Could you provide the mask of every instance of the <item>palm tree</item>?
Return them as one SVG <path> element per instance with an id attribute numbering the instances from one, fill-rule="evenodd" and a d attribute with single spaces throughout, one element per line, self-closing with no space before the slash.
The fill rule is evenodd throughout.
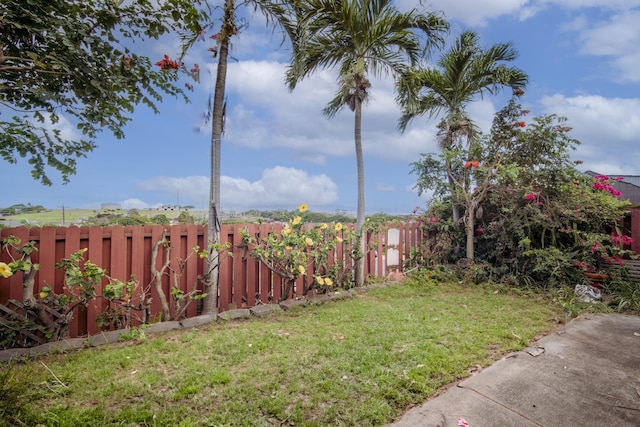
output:
<path id="1" fill-rule="evenodd" d="M 410 69 L 398 82 L 398 101 L 403 107 L 403 114 L 399 122 L 399 128 L 403 131 L 414 118 L 427 114 L 430 118 L 445 113 L 438 125 L 440 146 L 443 150 L 459 147 L 464 141 L 468 144 L 475 140 L 477 133 L 475 125 L 465 110 L 466 105 L 474 100 L 478 95 L 483 96 L 485 91 L 490 94 L 495 94 L 507 85 L 515 91 L 521 90 L 527 85 L 528 77 L 522 70 L 503 64 L 517 59 L 518 53 L 510 43 L 495 44 L 485 51 L 480 47 L 478 35 L 472 31 L 464 31 L 456 40 L 451 49 L 441 55 L 437 63 L 437 68 Z M 450 164 L 446 164 L 451 194 L 454 225 L 460 221 L 458 201 L 453 183 L 456 173 Z"/>
<path id="2" fill-rule="evenodd" d="M 335 96 L 322 111 L 331 118 L 346 105 L 356 114 L 354 127 L 357 168 L 357 202 L 355 284 L 361 287 L 364 283 L 364 263 L 365 241 L 363 234 L 365 215 L 364 170 L 361 129 L 362 106 L 368 99 L 371 86 L 369 76 L 397 76 L 407 69 L 407 63 L 414 65 L 431 47 L 443 43 L 443 36 L 449 25 L 444 19 L 432 13 L 422 14 L 416 8 L 407 13 L 399 13 L 390 0 L 307 0 L 301 2 L 300 27 L 298 44 L 293 53 L 292 63 L 287 72 L 286 80 L 291 91 L 302 80 L 319 69 L 339 67 L 339 87 Z M 426 45 L 421 44 L 419 36 L 414 30 L 426 35 Z"/>
<path id="3" fill-rule="evenodd" d="M 223 6 L 223 15 L 222 24 L 217 36 L 218 47 L 216 53 L 218 61 L 217 66 L 214 97 L 211 114 L 212 129 L 211 142 L 211 157 L 210 194 L 208 210 L 208 252 L 206 262 L 204 280 L 204 291 L 207 295 L 203 301 L 202 314 L 215 314 L 217 310 L 217 291 L 219 279 L 219 259 L 220 255 L 219 240 L 220 225 L 219 218 L 221 202 L 220 193 L 221 147 L 225 116 L 225 96 L 228 59 L 231 37 L 238 33 L 238 29 L 236 21 L 236 0 L 225 0 Z M 265 17 L 268 25 L 277 25 L 283 30 L 283 34 L 295 44 L 295 0 L 243 0 L 239 5 L 250 6 L 261 11 Z M 183 55 L 201 35 L 204 28 L 195 28 L 193 34 L 184 42 Z"/>

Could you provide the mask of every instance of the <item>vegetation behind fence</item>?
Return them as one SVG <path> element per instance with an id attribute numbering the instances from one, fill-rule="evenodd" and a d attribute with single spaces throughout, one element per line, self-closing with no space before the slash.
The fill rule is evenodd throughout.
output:
<path id="1" fill-rule="evenodd" d="M 48 287 L 56 294 L 65 293 L 64 272 L 55 265 L 81 249 L 86 249 L 84 258 L 105 269 L 112 278 L 125 281 L 133 277 L 138 284 L 131 297 L 133 301 L 143 293 L 151 296 L 150 315 L 155 318 L 163 309 L 153 284 L 152 266 L 159 271 L 166 262 L 168 267 L 162 277 L 162 288 L 168 296 L 174 286 L 186 294 L 194 289 L 203 290 L 199 277 L 204 273 L 205 263 L 193 248 L 207 248 L 207 230 L 205 225 L 179 224 L 170 226 L 150 225 L 141 226 L 77 227 L 7 228 L 0 230 L 0 237 L 16 236 L 23 244 L 33 240 L 38 250 L 32 254 L 32 263 L 40 265 L 35 277 L 34 295 L 38 295 L 43 288 Z M 220 262 L 220 281 L 217 299 L 218 312 L 223 312 L 233 308 L 248 307 L 278 301 L 284 298 L 282 280 L 264 265 L 250 256 L 250 249 L 243 244 L 241 229 L 258 238 L 283 230 L 281 224 L 226 224 L 221 227 L 220 240 L 222 245 L 229 243 L 229 253 L 223 253 Z M 409 259 L 412 249 L 419 247 L 421 239 L 419 224 L 414 221 L 385 227 L 381 232 L 368 234 L 369 250 L 366 254 L 365 274 L 374 277 L 384 276 L 388 271 L 402 271 L 404 262 Z M 95 319 L 107 308 L 109 301 L 97 297 L 86 307 L 76 309 L 69 329 L 71 337 L 95 334 L 101 330 Z M 10 277 L 0 279 L 0 304 L 6 304 L 11 300 L 20 302 L 23 297 L 22 274 L 18 273 Z M 313 266 L 309 266 L 306 275 L 299 278 L 292 291 L 295 296 L 302 296 L 303 290 L 313 279 Z M 350 247 L 346 243 L 337 247 L 332 257 L 333 262 L 351 264 L 349 257 Z M 186 312 L 187 318 L 199 313 L 195 303 L 189 306 Z M 10 263 L 11 259 L 4 250 L 0 256 L 0 262 Z M 106 280 L 96 288 L 96 294 L 101 296 Z M 164 234 L 170 243 L 157 246 Z M 155 245 L 159 248 L 154 261 L 153 250 Z"/>

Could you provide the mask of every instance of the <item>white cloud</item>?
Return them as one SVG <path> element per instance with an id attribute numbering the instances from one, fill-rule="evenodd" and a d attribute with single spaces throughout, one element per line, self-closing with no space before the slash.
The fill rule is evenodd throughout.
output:
<path id="1" fill-rule="evenodd" d="M 240 98 L 235 107 L 228 111 L 226 141 L 251 149 L 288 148 L 298 160 L 324 165 L 332 157 L 354 157 L 354 114 L 346 107 L 332 119 L 322 115 L 321 110 L 334 95 L 336 81 L 333 73 L 320 72 L 301 82 L 293 92 L 289 92 L 282 83 L 286 65 L 270 61 L 244 61 L 230 65 L 228 93 Z M 398 131 L 397 123 L 401 114 L 400 109 L 396 104 L 393 84 L 390 78 L 372 78 L 371 98 L 363 108 L 362 138 L 364 154 L 407 164 L 414 161 L 420 153 L 437 150 L 436 124 L 438 119 L 416 118 L 403 134 Z M 489 100 L 481 100 L 469 105 L 469 111 L 483 130 L 489 129 L 495 108 Z"/>
<path id="2" fill-rule="evenodd" d="M 582 142 L 573 158 L 584 160 L 584 168 L 604 173 L 637 174 L 637 166 L 640 162 L 640 153 L 637 149 L 637 140 L 640 133 L 640 99 L 635 98 L 606 98 L 595 95 L 568 97 L 557 95 L 542 97 L 541 102 L 546 113 L 554 113 L 568 118 L 568 125 L 573 128 L 571 135 Z"/>
<path id="3" fill-rule="evenodd" d="M 377 182 L 375 186 L 376 189 L 381 192 L 392 192 L 396 191 L 396 187 L 394 185 L 382 183 L 383 182 Z"/>
<path id="4" fill-rule="evenodd" d="M 74 125 L 62 114 L 58 114 L 58 121 L 55 123 L 51 122 L 49 114 L 43 113 L 44 122 L 40 122 L 35 116 L 29 120 L 32 125 L 37 128 L 42 128 L 51 133 L 55 132 L 59 132 L 59 136 L 64 140 L 78 140 L 82 139 L 82 135 L 78 133 Z"/>
<path id="5" fill-rule="evenodd" d="M 516 13 L 530 1 L 526 0 L 476 0 L 472 1 L 466 0 L 432 0 L 425 3 L 428 11 L 443 11 L 446 19 L 450 21 L 455 20 L 459 21 L 468 26 L 481 26 L 486 24 L 488 20 L 507 14 L 511 14 Z M 397 0 L 398 6 L 401 10 L 409 10 L 416 7 L 416 0 Z"/>
<path id="6" fill-rule="evenodd" d="M 123 209 L 147 209 L 157 207 L 161 204 L 156 204 L 152 205 L 139 199 L 135 198 L 131 198 L 122 201 L 118 203 Z"/>
<path id="7" fill-rule="evenodd" d="M 448 21 L 460 21 L 464 26 L 481 27 L 485 25 L 491 20 L 506 15 L 514 15 L 523 21 L 531 18 L 546 9 L 556 9 L 561 8 L 571 10 L 597 8 L 616 11 L 629 10 L 640 5 L 640 0 L 476 0 L 472 1 L 466 0 L 433 0 L 424 3 L 429 11 L 443 11 Z M 406 11 L 416 7 L 416 0 L 397 0 L 398 5 L 401 10 Z"/>
<path id="8" fill-rule="evenodd" d="M 305 171 L 299 169 L 277 166 L 271 169 L 264 170 L 260 179 L 253 182 L 240 177 L 221 176 L 221 203 L 223 209 L 275 208 L 286 206 L 294 207 L 303 202 L 317 207 L 330 205 L 338 199 L 337 185 L 326 174 L 310 175 Z M 179 195 L 181 205 L 189 203 L 199 207 L 205 204 L 209 197 L 209 178 L 204 176 L 174 177 L 159 176 L 137 184 L 138 188 L 147 191 L 159 191 L 174 196 Z"/>
<path id="9" fill-rule="evenodd" d="M 637 71 L 640 66 L 640 51 L 636 48 L 640 43 L 640 10 L 635 10 L 611 16 L 608 20 L 598 22 L 582 30 L 579 36 L 581 45 L 580 54 L 611 57 L 614 71 L 610 73 L 622 81 L 633 82 L 640 82 L 640 76 Z"/>

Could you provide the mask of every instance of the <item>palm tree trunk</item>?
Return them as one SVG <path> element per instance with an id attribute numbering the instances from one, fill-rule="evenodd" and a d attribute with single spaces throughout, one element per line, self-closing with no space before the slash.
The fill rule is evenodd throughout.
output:
<path id="1" fill-rule="evenodd" d="M 365 248 L 366 238 L 364 229 L 365 217 L 365 195 L 364 166 L 361 129 L 362 115 L 362 102 L 359 96 L 355 96 L 355 144 L 357 167 L 357 205 L 356 228 L 356 240 L 357 256 L 355 262 L 354 278 L 356 287 L 360 287 L 364 285 L 364 274 Z"/>
<path id="2" fill-rule="evenodd" d="M 221 139 L 223 130 L 224 114 L 224 103 L 229 46 L 229 41 L 234 29 L 234 0 L 225 0 L 224 7 L 224 19 L 218 56 L 218 61 L 212 117 L 211 157 L 210 195 L 208 214 L 208 252 L 204 287 L 204 291 L 207 295 L 203 301 L 202 313 L 208 315 L 217 314 L 217 294 L 219 278 L 219 263 L 220 255 L 216 245 L 219 243 L 219 232 L 221 153 Z"/>

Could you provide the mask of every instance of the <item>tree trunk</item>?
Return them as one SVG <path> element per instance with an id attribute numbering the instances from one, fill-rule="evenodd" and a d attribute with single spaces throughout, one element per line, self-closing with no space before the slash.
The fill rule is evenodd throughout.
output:
<path id="1" fill-rule="evenodd" d="M 471 203 L 468 203 L 468 208 L 465 215 L 466 217 L 465 225 L 466 233 L 466 257 L 469 261 L 473 261 L 474 257 L 474 243 L 475 221 L 476 204 L 473 200 Z"/>
<path id="2" fill-rule="evenodd" d="M 359 96 L 355 96 L 355 144 L 357 167 L 357 197 L 356 236 L 356 248 L 358 248 L 358 255 L 355 261 L 354 278 L 355 282 L 355 286 L 360 287 L 364 285 L 365 246 L 366 240 L 364 227 L 365 219 L 365 195 L 364 166 L 361 129 L 362 115 L 362 102 Z"/>
<path id="3" fill-rule="evenodd" d="M 203 306 L 202 313 L 208 315 L 217 314 L 217 294 L 219 278 L 219 251 L 216 246 L 219 242 L 219 217 L 220 209 L 221 139 L 223 131 L 224 117 L 224 104 L 229 44 L 229 40 L 235 29 L 233 12 L 234 8 L 234 0 L 225 0 L 224 7 L 224 20 L 221 33 L 221 41 L 219 51 L 212 117 L 211 158 L 210 193 L 208 215 L 208 252 L 204 282 L 204 291 L 207 295 L 203 300 Z"/>
<path id="4" fill-rule="evenodd" d="M 36 268 L 35 268 L 31 261 L 31 254 L 24 254 L 24 260 L 27 265 L 31 265 L 29 271 L 22 271 L 23 287 L 23 296 L 22 300 L 24 305 L 28 307 L 36 307 L 37 301 L 34 295 L 35 279 Z"/>
<path id="5" fill-rule="evenodd" d="M 166 230 L 164 230 L 162 234 L 162 238 L 153 245 L 152 250 L 151 263 L 150 267 L 153 278 L 154 278 L 155 288 L 162 307 L 162 320 L 165 321 L 171 320 L 170 307 L 162 286 L 162 278 L 170 263 L 170 246 L 166 246 Z M 161 268 L 158 271 L 156 267 L 157 258 L 160 246 L 164 246 L 165 248 L 165 257 Z"/>
<path id="6" fill-rule="evenodd" d="M 460 213 L 458 200 L 455 183 L 451 175 L 450 165 L 447 165 L 448 171 L 448 178 L 451 196 L 452 212 L 452 218 L 454 226 L 455 227 L 459 226 L 460 220 Z"/>

